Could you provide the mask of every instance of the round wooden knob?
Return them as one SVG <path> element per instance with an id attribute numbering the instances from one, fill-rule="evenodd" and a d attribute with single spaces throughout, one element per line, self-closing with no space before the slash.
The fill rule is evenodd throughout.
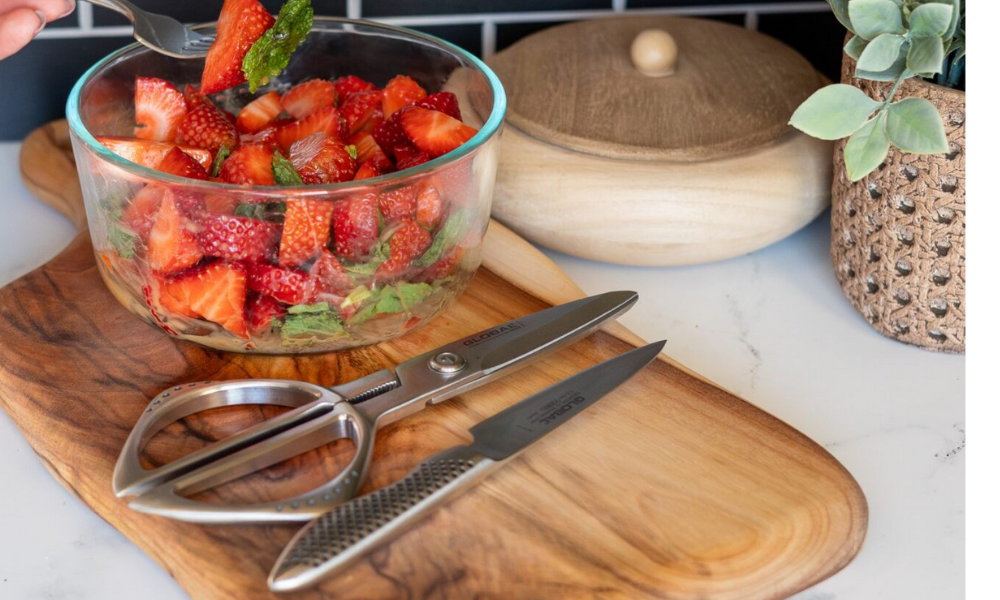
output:
<path id="1" fill-rule="evenodd" d="M 641 31 L 634 39 L 631 46 L 631 58 L 634 65 L 642 74 L 652 77 L 660 77 L 672 74 L 675 69 L 678 57 L 678 49 L 674 38 L 663 30 L 653 29 Z"/>

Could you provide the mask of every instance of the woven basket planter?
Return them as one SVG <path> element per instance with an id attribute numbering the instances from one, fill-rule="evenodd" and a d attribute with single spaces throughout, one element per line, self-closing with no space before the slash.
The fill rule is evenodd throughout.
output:
<path id="1" fill-rule="evenodd" d="M 964 353 L 965 339 L 965 94 L 915 78 L 903 81 L 896 98 L 917 97 L 929 99 L 942 114 L 951 152 L 946 155 L 910 155 L 891 148 L 884 163 L 861 181 L 851 183 L 842 158 L 846 139 L 836 143 L 834 180 L 832 191 L 832 229 L 831 254 L 836 276 L 847 298 L 865 319 L 883 335 L 924 348 L 945 352 Z M 854 79 L 854 60 L 845 55 L 841 82 L 854 85 L 876 100 L 883 101 L 893 84 Z"/>

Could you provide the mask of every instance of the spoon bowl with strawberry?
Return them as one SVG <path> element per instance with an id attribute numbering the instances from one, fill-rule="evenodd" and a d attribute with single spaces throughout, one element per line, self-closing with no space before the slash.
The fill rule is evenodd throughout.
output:
<path id="1" fill-rule="evenodd" d="M 66 108 L 99 271 L 115 297 L 136 315 L 171 336 L 226 351 L 282 354 L 331 351 L 388 340 L 429 321 L 460 294 L 480 264 L 482 240 L 489 218 L 505 105 L 504 89 L 489 68 L 467 52 L 426 34 L 367 22 L 313 16 L 309 0 L 289 0 L 278 15 L 270 15 L 256 0 L 225 0 L 217 25 L 198 28 L 217 37 L 205 60 L 174 60 L 134 43 L 100 61 L 76 83 Z"/>

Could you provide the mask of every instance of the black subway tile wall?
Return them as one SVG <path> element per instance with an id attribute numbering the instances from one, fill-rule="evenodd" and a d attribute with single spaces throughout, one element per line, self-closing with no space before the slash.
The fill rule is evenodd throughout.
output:
<path id="1" fill-rule="evenodd" d="M 844 31 L 831 14 L 825 0 L 435 0 L 431 3 L 414 0 L 312 0 L 317 14 L 370 19 L 418 29 L 459 45 L 484 58 L 537 31 L 573 20 L 604 17 L 628 12 L 675 14 L 705 17 L 753 28 L 786 42 L 801 53 L 831 79 L 838 79 Z M 18 140 L 43 122 L 63 116 L 66 98 L 74 82 L 89 66 L 112 51 L 131 42 L 128 22 L 112 11 L 80 2 L 74 15 L 48 25 L 39 37 L 17 55 L 0 62 L 0 83 L 7 91 L 0 99 L 0 140 Z M 223 0 L 132 0 L 142 8 L 175 16 L 186 23 L 213 21 L 217 16 Z M 284 0 L 261 0 L 267 8 L 276 14 Z"/>

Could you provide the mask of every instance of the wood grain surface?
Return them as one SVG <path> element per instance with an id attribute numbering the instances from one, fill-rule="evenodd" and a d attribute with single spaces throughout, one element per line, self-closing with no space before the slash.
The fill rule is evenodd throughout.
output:
<path id="1" fill-rule="evenodd" d="M 487 61 L 501 79 L 508 94 L 507 122 L 531 136 L 569 149 L 605 157 L 634 160 L 702 161 L 736 155 L 772 142 L 792 130 L 787 123 L 795 108 L 820 86 L 820 78 L 808 62 L 791 48 L 768 36 L 741 27 L 705 19 L 646 15 L 581 21 L 551 28 L 525 38 Z M 674 37 L 680 54 L 675 74 L 663 77 L 649 77 L 636 70 L 630 59 L 630 45 L 638 33 L 648 28 L 662 29 Z"/>
<path id="2" fill-rule="evenodd" d="M 300 599 L 381 598 L 781 599 L 831 575 L 848 563 L 860 547 L 867 525 L 866 501 L 854 480 L 827 452 L 788 425 L 666 361 L 657 361 L 627 384 L 401 538 L 373 552 L 343 576 L 309 592 L 284 597 Z M 159 562 L 195 600 L 270 600 L 264 577 L 296 526 L 199 526 L 138 514 L 111 493 L 111 474 L 119 448 L 150 397 L 166 387 L 192 380 L 261 377 L 295 378 L 330 386 L 391 365 L 438 345 L 579 294 L 570 281 L 519 239 L 492 225 L 486 241 L 488 261 L 461 298 L 431 325 L 385 344 L 334 354 L 303 357 L 266 357 L 228 354 L 177 341 L 140 322 L 116 303 L 99 278 L 85 230 L 53 261 L 0 290 L 0 402 L 56 479 Z M 600 332 L 512 376 L 403 420 L 379 432 L 368 490 L 394 482 L 425 457 L 468 436 L 466 428 L 546 385 L 632 346 L 611 334 Z M 287 491 L 334 470 L 346 448 L 328 447 L 233 483 L 209 497 L 253 499 Z M 162 440 L 153 439 L 145 457 L 153 465 L 267 416 L 268 411 L 238 409 L 197 415 L 170 427 Z M 43 187 L 66 201 L 53 203 L 73 214 L 77 189 L 54 190 L 48 183 L 57 143 L 65 142 L 65 128 L 51 127 L 33 137 L 31 144 L 49 144 L 48 153 L 25 150 L 23 168 L 31 189 Z M 527 272 L 515 285 L 503 277 L 514 271 Z"/>

